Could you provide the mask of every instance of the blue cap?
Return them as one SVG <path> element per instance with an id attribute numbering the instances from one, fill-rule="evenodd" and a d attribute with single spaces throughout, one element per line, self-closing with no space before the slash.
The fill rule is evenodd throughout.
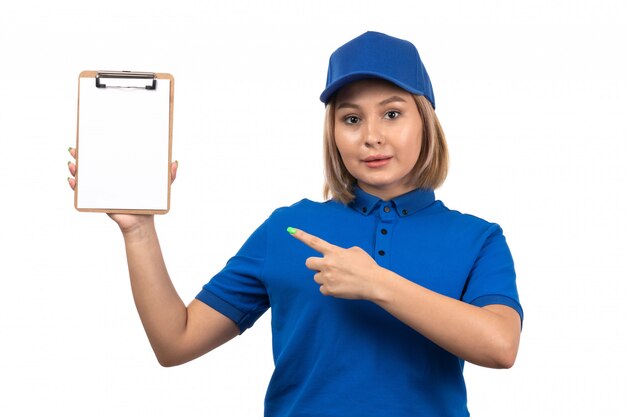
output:
<path id="1" fill-rule="evenodd" d="M 321 101 L 327 104 L 331 97 L 342 87 L 354 81 L 370 78 L 380 78 L 391 82 L 411 93 L 425 96 L 435 108 L 434 95 L 429 77 L 417 51 L 416 47 L 408 41 L 389 36 L 383 33 L 368 31 L 338 48 L 330 57 L 326 86 L 320 97 Z"/>

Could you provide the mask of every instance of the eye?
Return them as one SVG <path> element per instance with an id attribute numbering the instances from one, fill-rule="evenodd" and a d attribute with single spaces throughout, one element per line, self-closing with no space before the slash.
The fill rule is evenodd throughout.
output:
<path id="1" fill-rule="evenodd" d="M 360 119 L 356 116 L 352 115 L 344 117 L 344 120 L 346 124 L 354 124 L 358 123 Z"/>
<path id="2" fill-rule="evenodd" d="M 395 119 L 400 116 L 400 112 L 393 110 L 392 111 L 388 111 L 385 115 L 385 118 L 388 119 Z"/>

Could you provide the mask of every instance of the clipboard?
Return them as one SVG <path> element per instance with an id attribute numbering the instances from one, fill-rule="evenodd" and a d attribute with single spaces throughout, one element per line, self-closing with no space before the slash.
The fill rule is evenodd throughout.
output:
<path id="1" fill-rule="evenodd" d="M 126 213 L 141 214 L 166 214 L 170 208 L 172 131 L 173 117 L 174 78 L 171 74 L 161 73 L 119 71 L 82 71 L 79 76 L 78 85 L 77 131 L 76 140 L 76 182 L 74 203 L 76 210 L 83 212 Z"/>

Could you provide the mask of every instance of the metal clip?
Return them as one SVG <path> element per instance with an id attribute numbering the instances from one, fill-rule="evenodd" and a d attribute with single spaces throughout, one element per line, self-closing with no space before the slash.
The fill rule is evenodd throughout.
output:
<path id="1" fill-rule="evenodd" d="M 141 89 L 154 90 L 156 89 L 157 81 L 154 73 L 142 72 L 120 71 L 102 71 L 97 73 L 95 80 L 96 86 L 98 88 L 137 88 Z M 100 82 L 101 78 L 112 79 L 122 79 L 126 80 L 131 79 L 137 79 L 152 80 L 152 84 L 138 86 L 130 85 L 109 85 Z"/>

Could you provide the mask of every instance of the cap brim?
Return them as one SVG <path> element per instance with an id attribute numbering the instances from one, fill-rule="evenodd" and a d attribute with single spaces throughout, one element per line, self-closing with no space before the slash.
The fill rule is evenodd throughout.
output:
<path id="1" fill-rule="evenodd" d="M 422 95 L 426 94 L 390 77 L 374 72 L 355 72 L 346 75 L 334 81 L 334 82 L 327 86 L 320 96 L 320 100 L 325 104 L 327 104 L 335 93 L 343 87 L 348 84 L 359 80 L 376 78 L 388 81 L 413 94 Z"/>

